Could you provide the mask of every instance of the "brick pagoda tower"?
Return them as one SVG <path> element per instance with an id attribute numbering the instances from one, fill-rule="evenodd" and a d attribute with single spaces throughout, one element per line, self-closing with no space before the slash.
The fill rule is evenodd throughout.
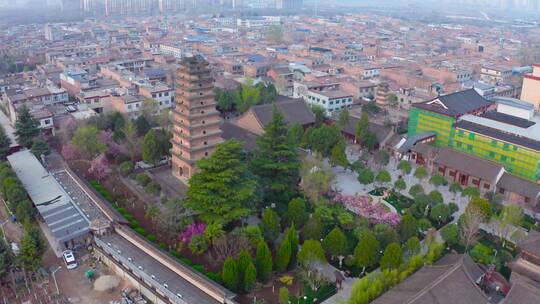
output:
<path id="1" fill-rule="evenodd" d="M 211 154 L 217 145 L 222 142 L 220 125 L 221 121 L 216 105 L 214 93 L 214 81 L 211 76 L 208 62 L 200 55 L 183 58 L 180 64 L 180 68 L 177 73 L 176 106 L 173 112 L 172 165 L 173 175 L 186 184 L 195 171 L 195 162 Z"/>

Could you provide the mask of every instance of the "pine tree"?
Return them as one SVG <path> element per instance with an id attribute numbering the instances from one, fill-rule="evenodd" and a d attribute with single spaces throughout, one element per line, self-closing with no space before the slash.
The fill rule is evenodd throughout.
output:
<path id="1" fill-rule="evenodd" d="M 357 266 L 363 268 L 375 266 L 378 261 L 379 252 L 378 254 L 379 244 L 373 233 L 370 230 L 362 235 L 357 246 L 354 251 L 354 255 Z"/>
<path id="2" fill-rule="evenodd" d="M 257 142 L 252 163 L 255 174 L 259 176 L 264 192 L 265 202 L 277 202 L 286 203 L 296 194 L 299 175 L 300 162 L 298 158 L 298 153 L 297 146 L 288 139 L 288 129 L 283 115 L 274 104 L 272 119 L 266 127 L 264 133 L 257 138 Z"/>
<path id="3" fill-rule="evenodd" d="M 274 242 L 278 238 L 280 231 L 280 221 L 278 216 L 276 212 L 269 208 L 264 210 L 262 214 L 262 220 L 260 224 L 260 227 L 264 236 L 267 241 Z"/>
<path id="4" fill-rule="evenodd" d="M 242 249 L 239 254 L 236 262 L 238 274 L 239 278 L 243 279 L 247 268 L 252 261 L 251 255 L 249 253 L 246 249 Z"/>
<path id="5" fill-rule="evenodd" d="M 11 143 L 11 140 L 7 135 L 4 128 L 1 125 L 0 128 L 0 159 L 5 159 L 9 151 Z"/>
<path id="6" fill-rule="evenodd" d="M 19 110 L 18 116 L 15 125 L 15 133 L 18 143 L 28 148 L 32 147 L 33 139 L 40 134 L 39 127 L 39 122 L 30 112 L 27 106 L 23 105 Z"/>
<path id="7" fill-rule="evenodd" d="M 297 232 L 294 224 L 292 224 L 285 232 L 285 241 L 287 241 L 290 243 L 291 251 L 291 256 L 290 260 L 289 265 L 288 264 L 289 269 L 294 268 L 296 265 L 299 241 Z"/>
<path id="8" fill-rule="evenodd" d="M 230 290 L 233 291 L 237 291 L 239 282 L 239 278 L 238 271 L 236 263 L 233 259 L 232 257 L 228 257 L 225 261 L 223 266 L 222 273 L 222 277 L 224 285 Z"/>
<path id="9" fill-rule="evenodd" d="M 257 275 L 260 281 L 265 282 L 270 278 L 272 271 L 272 256 L 267 244 L 261 240 L 258 245 L 256 252 L 256 263 Z"/>
<path id="10" fill-rule="evenodd" d="M 355 127 L 355 134 L 357 142 L 363 145 L 365 145 L 366 140 L 368 139 L 368 135 L 370 134 L 369 125 L 369 118 L 366 112 L 362 112 L 361 116 L 357 123 Z"/>
<path id="11" fill-rule="evenodd" d="M 325 237 L 322 244 L 327 254 L 331 255 L 333 257 L 339 256 L 343 256 L 347 254 L 348 245 L 347 244 L 347 239 L 345 235 L 338 226 L 336 227 Z"/>
<path id="12" fill-rule="evenodd" d="M 380 264 L 381 269 L 396 269 L 403 263 L 402 250 L 399 244 L 397 243 L 392 243 L 387 246 L 381 259 Z"/>
<path id="13" fill-rule="evenodd" d="M 288 240 L 284 240 L 281 244 L 277 252 L 276 257 L 276 270 L 280 272 L 284 272 L 287 268 L 289 264 L 291 257 L 291 245 L 289 241 Z"/>
<path id="14" fill-rule="evenodd" d="M 340 142 L 333 147 L 331 151 L 330 158 L 332 165 L 337 165 L 343 167 L 347 167 L 349 163 L 345 151 L 345 144 L 344 142 Z"/>
<path id="15" fill-rule="evenodd" d="M 196 163 L 199 171 L 193 175 L 189 181 L 189 186 L 185 202 L 185 206 L 198 213 L 201 218 L 206 222 L 219 222 L 225 225 L 232 221 L 249 215 L 257 198 L 257 184 L 251 175 L 246 163 L 246 157 L 241 143 L 235 140 L 230 140 L 218 146 L 210 158 L 205 158 Z"/>

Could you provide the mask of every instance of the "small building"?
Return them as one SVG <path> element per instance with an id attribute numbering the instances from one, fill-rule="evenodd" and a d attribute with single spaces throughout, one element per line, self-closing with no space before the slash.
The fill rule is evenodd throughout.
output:
<path id="1" fill-rule="evenodd" d="M 84 213 L 64 190 L 54 177 L 54 176 L 47 171 L 36 157 L 28 150 L 24 150 L 8 156 L 8 161 L 19 179 L 25 188 L 39 214 L 40 219 L 43 220 L 48 230 L 45 234 L 51 246 L 57 254 L 68 248 L 72 248 L 78 245 L 85 245 L 91 243 L 90 228 L 90 222 Z"/>
<path id="2" fill-rule="evenodd" d="M 353 104 L 353 98 L 352 94 L 339 90 L 331 90 L 327 91 L 308 91 L 307 96 L 307 103 L 318 106 L 323 107 L 329 116 L 346 108 L 351 108 Z"/>
<path id="3" fill-rule="evenodd" d="M 523 205 L 533 207 L 539 207 L 540 199 L 540 185 L 512 174 L 505 172 L 500 179 L 496 185 L 497 189 L 497 193 L 504 196 L 507 202 L 515 204 Z"/>

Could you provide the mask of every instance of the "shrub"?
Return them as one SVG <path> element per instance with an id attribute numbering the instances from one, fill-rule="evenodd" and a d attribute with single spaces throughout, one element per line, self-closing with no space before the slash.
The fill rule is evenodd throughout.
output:
<path id="1" fill-rule="evenodd" d="M 134 166 L 132 162 L 130 161 L 125 161 L 121 163 L 118 168 L 121 174 L 125 176 L 127 175 L 133 170 Z"/>
<path id="2" fill-rule="evenodd" d="M 250 261 L 247 268 L 246 269 L 244 275 L 242 279 L 242 286 L 244 291 L 248 292 L 252 289 L 257 277 L 257 273 L 254 264 Z"/>
<path id="3" fill-rule="evenodd" d="M 283 287 L 279 289 L 279 300 L 280 304 L 286 304 L 290 303 L 289 300 L 289 291 L 287 288 Z"/>
<path id="4" fill-rule="evenodd" d="M 209 279 L 213 280 L 213 281 L 221 284 L 222 280 L 221 275 L 217 273 L 211 272 L 205 272 L 205 274 Z"/>
<path id="5" fill-rule="evenodd" d="M 147 236 L 147 239 L 152 242 L 156 242 L 157 240 L 156 236 L 151 234 Z"/>
<path id="6" fill-rule="evenodd" d="M 228 257 L 225 261 L 225 262 L 222 269 L 222 277 L 225 287 L 226 287 L 232 291 L 237 291 L 238 287 L 239 281 L 236 262 L 234 261 L 232 257 Z"/>
<path id="7" fill-rule="evenodd" d="M 191 240 L 189 244 L 189 248 L 193 254 L 197 254 L 197 255 L 205 253 L 208 249 L 208 244 L 204 235 L 196 235 L 191 238 Z"/>
<path id="8" fill-rule="evenodd" d="M 150 177 L 145 173 L 140 173 L 136 175 L 136 180 L 140 185 L 144 187 L 146 186 L 152 181 Z"/>
<path id="9" fill-rule="evenodd" d="M 145 235 L 146 233 L 145 229 L 141 227 L 137 227 L 133 229 L 135 230 L 134 231 L 142 235 Z"/>
<path id="10" fill-rule="evenodd" d="M 293 284 L 294 280 L 294 277 L 290 275 L 284 275 L 280 277 L 279 280 L 282 284 L 289 286 Z"/>
<path id="11" fill-rule="evenodd" d="M 257 274 L 260 280 L 264 282 L 268 281 L 271 275 L 272 271 L 272 256 L 267 244 L 261 240 L 257 248 L 256 253 L 256 266 Z"/>
<path id="12" fill-rule="evenodd" d="M 205 270 L 203 266 L 198 264 L 194 265 L 191 267 L 198 272 L 203 273 L 205 272 Z"/>
<path id="13" fill-rule="evenodd" d="M 154 182 L 151 182 L 145 186 L 144 189 L 146 193 L 153 195 L 157 195 L 160 193 L 161 189 L 160 185 Z"/>

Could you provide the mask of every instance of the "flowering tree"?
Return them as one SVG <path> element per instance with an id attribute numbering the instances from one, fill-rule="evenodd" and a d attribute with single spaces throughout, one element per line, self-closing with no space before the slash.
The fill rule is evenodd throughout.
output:
<path id="1" fill-rule="evenodd" d="M 91 175 L 92 175 L 99 181 L 103 180 L 108 173 L 110 168 L 109 167 L 109 163 L 105 155 L 101 154 L 98 156 L 93 160 L 92 159 L 91 165 L 88 171 Z"/>
<path id="2" fill-rule="evenodd" d="M 109 131 L 101 131 L 98 136 L 98 140 L 103 144 L 105 145 L 109 145 L 112 141 L 112 139 L 113 137 L 111 132 Z"/>
<path id="3" fill-rule="evenodd" d="M 179 238 L 180 241 L 186 244 L 190 243 L 193 236 L 199 235 L 203 235 L 206 229 L 206 224 L 201 222 L 195 222 L 187 227 L 180 235 Z"/>
<path id="4" fill-rule="evenodd" d="M 77 151 L 72 145 L 68 143 L 69 144 L 64 144 L 61 150 L 61 154 L 65 160 L 73 160 L 78 158 L 79 156 Z"/>
<path id="5" fill-rule="evenodd" d="M 382 206 L 378 204 L 371 204 L 369 196 L 357 196 L 337 194 L 334 198 L 334 202 L 338 202 L 342 203 L 345 208 L 354 213 L 358 215 L 368 219 L 371 223 L 376 224 L 383 223 L 388 224 L 393 226 L 397 226 L 400 222 L 400 218 L 398 214 L 393 212 L 389 212 Z"/>

